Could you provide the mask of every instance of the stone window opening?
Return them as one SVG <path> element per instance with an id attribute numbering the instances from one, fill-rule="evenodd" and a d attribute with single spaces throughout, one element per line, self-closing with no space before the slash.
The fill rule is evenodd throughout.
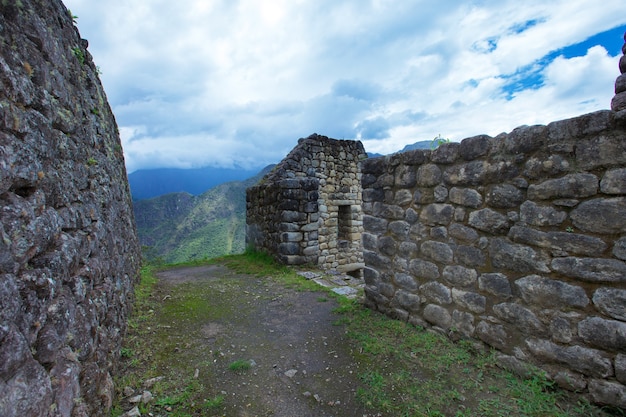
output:
<path id="1" fill-rule="evenodd" d="M 351 234 L 352 230 L 352 226 L 351 205 L 338 205 L 338 233 L 337 237 L 338 241 L 338 248 L 347 248 L 349 245 L 349 243 L 352 239 Z"/>

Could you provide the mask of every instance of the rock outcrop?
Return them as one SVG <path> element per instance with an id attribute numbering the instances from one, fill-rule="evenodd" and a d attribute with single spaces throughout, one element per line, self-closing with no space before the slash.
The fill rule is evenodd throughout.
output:
<path id="1" fill-rule="evenodd" d="M 0 3 L 0 393 L 0 415 L 5 416 L 107 416 L 113 396 L 112 373 L 115 369 L 140 263 L 140 250 L 137 239 L 121 145 L 116 124 L 85 41 L 81 39 L 70 14 L 60 0 L 19 0 Z"/>

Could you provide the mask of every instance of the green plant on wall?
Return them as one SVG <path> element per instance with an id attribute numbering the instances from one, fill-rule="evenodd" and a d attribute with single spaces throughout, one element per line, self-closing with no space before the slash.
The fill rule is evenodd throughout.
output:
<path id="1" fill-rule="evenodd" d="M 68 11 L 69 15 L 72 20 L 73 23 L 75 24 L 77 22 L 78 16 L 74 15 L 69 8 Z"/>
<path id="2" fill-rule="evenodd" d="M 77 46 L 77 47 L 72 48 L 72 51 L 75 57 L 77 58 L 81 65 L 84 65 L 85 61 L 85 57 L 84 53 L 81 48 Z"/>
<path id="3" fill-rule="evenodd" d="M 449 143 L 450 141 L 450 139 L 441 137 L 441 134 L 439 134 L 432 140 L 431 145 L 431 149 L 436 149 L 441 145 L 445 143 Z"/>

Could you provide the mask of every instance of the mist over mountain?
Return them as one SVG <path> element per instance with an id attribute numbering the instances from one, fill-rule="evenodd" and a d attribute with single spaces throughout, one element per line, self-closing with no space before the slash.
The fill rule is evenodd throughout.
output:
<path id="1" fill-rule="evenodd" d="M 153 198 L 135 201 L 133 205 L 139 239 L 143 249 L 143 255 L 147 260 L 171 263 L 177 263 L 243 252 L 245 248 L 245 218 L 246 204 L 245 190 L 260 180 L 274 165 L 270 165 L 255 175 L 243 181 L 233 181 L 220 184 L 197 196 L 184 192 L 171 193 Z"/>
<path id="2" fill-rule="evenodd" d="M 232 181 L 243 181 L 259 173 L 259 169 L 251 170 L 236 168 L 203 167 L 205 168 L 182 169 L 176 168 L 165 168 L 138 170 L 128 175 L 129 182 L 133 199 L 138 200 L 146 199 L 171 193 L 184 192 L 194 195 L 199 195 L 220 184 Z"/>

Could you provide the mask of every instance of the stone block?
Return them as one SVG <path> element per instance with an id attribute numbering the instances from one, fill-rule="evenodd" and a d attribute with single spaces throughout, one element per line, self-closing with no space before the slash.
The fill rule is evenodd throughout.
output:
<path id="1" fill-rule="evenodd" d="M 617 198 L 593 199 L 584 202 L 579 205 L 571 212 L 570 217 L 574 226 L 586 232 L 612 234 L 626 232 L 626 197 L 619 197 Z"/>
<path id="2" fill-rule="evenodd" d="M 465 291 L 453 288 L 451 292 L 452 294 L 452 298 L 456 305 L 462 308 L 470 311 L 477 314 L 481 314 L 485 312 L 486 302 L 486 297 L 483 296 L 474 292 Z"/>
<path id="3" fill-rule="evenodd" d="M 623 384 L 626 384 L 626 355 L 622 354 L 617 354 L 615 358 L 614 364 L 616 379 Z"/>
<path id="4" fill-rule="evenodd" d="M 307 232 L 318 231 L 319 229 L 319 223 L 317 222 L 312 222 L 300 227 L 300 230 L 303 232 Z"/>
<path id="5" fill-rule="evenodd" d="M 479 276 L 478 281 L 479 285 L 479 289 L 497 297 L 504 299 L 508 299 L 512 296 L 511 287 L 507 276 L 501 273 L 486 273 Z"/>
<path id="6" fill-rule="evenodd" d="M 452 311 L 452 319 L 451 326 L 464 336 L 467 337 L 472 337 L 474 333 L 475 329 L 474 322 L 475 319 L 473 315 L 469 313 L 456 310 Z"/>
<path id="7" fill-rule="evenodd" d="M 587 383 L 586 379 L 579 374 L 565 370 L 563 370 L 556 373 L 553 377 L 554 380 L 560 388 L 570 391 L 577 392 L 583 392 L 587 387 Z"/>
<path id="8" fill-rule="evenodd" d="M 435 281 L 430 281 L 420 286 L 419 290 L 423 297 L 427 299 L 432 302 L 442 305 L 448 305 L 452 303 L 451 290 L 447 287 L 439 282 Z"/>
<path id="9" fill-rule="evenodd" d="M 413 195 L 411 191 L 406 189 L 402 189 L 397 191 L 396 191 L 394 196 L 393 203 L 394 205 L 403 206 L 410 203 L 413 199 Z"/>
<path id="10" fill-rule="evenodd" d="M 397 302 L 400 306 L 410 312 L 415 312 L 419 310 L 421 301 L 419 296 L 413 293 L 406 291 L 402 289 L 398 289 L 395 293 L 393 301 Z"/>
<path id="11" fill-rule="evenodd" d="M 300 207 L 300 201 L 296 200 L 288 199 L 280 202 L 277 206 L 279 210 L 298 211 Z"/>
<path id="12" fill-rule="evenodd" d="M 376 285 L 379 283 L 380 279 L 380 273 L 375 269 L 366 266 L 363 271 L 364 279 L 366 285 Z"/>
<path id="13" fill-rule="evenodd" d="M 582 234 L 566 232 L 543 232 L 532 228 L 520 226 L 513 226 L 509 232 L 508 237 L 515 242 L 546 248 L 549 248 L 569 254 L 575 254 L 591 256 L 599 256 L 606 250 L 607 246 L 605 242 L 599 238 Z"/>
<path id="14" fill-rule="evenodd" d="M 414 259 L 410 261 L 409 268 L 410 272 L 420 281 L 425 280 L 433 280 L 439 278 L 440 274 L 437 265 L 431 262 L 425 261 L 421 259 Z"/>
<path id="15" fill-rule="evenodd" d="M 303 234 L 300 232 L 285 232 L 281 234 L 281 242 L 299 242 L 303 240 Z"/>
<path id="16" fill-rule="evenodd" d="M 588 386 L 589 392 L 593 402 L 612 406 L 624 409 L 626 409 L 626 386 L 619 383 L 603 380 L 594 379 L 588 382 Z"/>
<path id="17" fill-rule="evenodd" d="M 371 202 L 378 201 L 383 202 L 385 199 L 385 192 L 386 191 L 381 188 L 367 188 L 363 190 L 363 201 L 366 202 Z"/>
<path id="18" fill-rule="evenodd" d="M 420 247 L 421 254 L 431 260 L 442 263 L 447 264 L 451 263 L 453 260 L 453 252 L 449 245 L 445 243 L 436 241 L 425 241 Z"/>
<path id="19" fill-rule="evenodd" d="M 397 220 L 389 223 L 388 228 L 389 232 L 393 234 L 397 239 L 401 240 L 405 240 L 408 238 L 410 230 L 410 225 L 406 222 L 402 220 Z"/>
<path id="20" fill-rule="evenodd" d="M 404 165 L 400 165 L 396 168 L 395 179 L 395 186 L 399 188 L 413 188 L 416 184 L 416 176 L 417 174 L 413 166 Z"/>
<path id="21" fill-rule="evenodd" d="M 528 379 L 537 373 L 537 368 L 522 360 L 521 360 L 514 356 L 506 355 L 502 354 L 498 354 L 496 357 L 496 364 L 500 367 L 514 374 L 523 379 Z"/>
<path id="22" fill-rule="evenodd" d="M 480 135 L 464 139 L 460 142 L 459 151 L 460 157 L 467 161 L 473 160 L 479 157 L 487 155 L 491 148 L 491 141 L 494 139 L 487 135 Z"/>
<path id="23" fill-rule="evenodd" d="M 292 189 L 300 189 L 302 184 L 300 180 L 293 178 L 294 179 L 286 178 L 288 179 L 283 179 L 277 182 L 277 186 L 285 190 Z"/>
<path id="24" fill-rule="evenodd" d="M 451 221 L 453 217 L 454 213 L 454 206 L 447 204 L 429 204 L 421 210 L 420 215 L 420 221 L 426 224 L 431 226 L 438 225 L 448 225 Z"/>
<path id="25" fill-rule="evenodd" d="M 484 252 L 477 248 L 472 246 L 458 245 L 455 249 L 454 253 L 454 257 L 455 261 L 465 267 L 474 268 L 481 267 L 485 266 L 486 262 L 486 256 Z"/>
<path id="26" fill-rule="evenodd" d="M 572 327 L 569 320 L 564 317 L 557 316 L 553 317 L 550 323 L 550 331 L 553 340 L 558 342 L 565 343 L 571 343 L 573 334 Z"/>
<path id="27" fill-rule="evenodd" d="M 378 248 L 382 254 L 387 256 L 392 257 L 397 253 L 398 246 L 394 238 L 390 236 L 383 236 L 378 239 Z"/>
<path id="28" fill-rule="evenodd" d="M 626 194 L 626 168 L 620 168 L 618 169 L 607 170 L 605 174 L 600 183 L 600 188 L 603 193 L 608 194 Z"/>
<path id="29" fill-rule="evenodd" d="M 469 213 L 468 224 L 475 228 L 495 235 L 500 234 L 506 234 L 510 226 L 508 217 L 500 213 L 487 208 Z"/>
<path id="30" fill-rule="evenodd" d="M 530 247 L 511 243 L 504 239 L 496 238 L 491 240 L 489 247 L 489 254 L 493 267 L 512 271 L 522 273 L 536 272 L 549 273 L 550 270 L 543 259 Z"/>
<path id="31" fill-rule="evenodd" d="M 471 243 L 476 241 L 479 237 L 478 233 L 472 228 L 463 225 L 458 223 L 454 223 L 449 226 L 448 231 L 450 236 L 454 238 L 462 241 Z"/>
<path id="32" fill-rule="evenodd" d="M 494 185 L 487 194 L 486 197 L 486 203 L 493 208 L 511 208 L 518 207 L 524 200 L 524 193 L 519 189 L 513 185 L 510 184 Z"/>
<path id="33" fill-rule="evenodd" d="M 616 257 L 622 260 L 626 260 L 626 237 L 623 237 L 615 241 L 612 253 Z"/>
<path id="34" fill-rule="evenodd" d="M 419 251 L 418 247 L 416 246 L 418 245 L 413 242 L 401 242 L 398 249 L 398 254 L 402 257 L 406 259 L 412 259 L 416 257 Z"/>
<path id="35" fill-rule="evenodd" d="M 452 319 L 450 313 L 444 308 L 438 305 L 432 304 L 428 304 L 423 311 L 423 316 L 426 321 L 436 326 L 438 326 L 444 329 L 448 329 L 450 325 Z"/>
<path id="36" fill-rule="evenodd" d="M 278 250 L 279 254 L 284 255 L 296 255 L 300 253 L 300 247 L 299 243 L 295 242 L 287 242 L 285 243 L 280 243 L 278 247 Z"/>
<path id="37" fill-rule="evenodd" d="M 405 211 L 405 215 L 404 220 L 408 223 L 412 225 L 419 219 L 419 215 L 413 208 L 409 208 Z"/>
<path id="38" fill-rule="evenodd" d="M 432 227 L 430 231 L 430 237 L 436 240 L 446 240 L 448 237 L 448 231 L 446 227 L 444 226 L 438 226 L 436 227 Z"/>
<path id="39" fill-rule="evenodd" d="M 527 303 L 533 305 L 537 305 L 544 308 L 562 308 L 566 309 L 577 308 L 585 308 L 589 303 L 589 299 L 586 294 L 585 290 L 581 287 L 568 284 L 561 281 L 549 279 L 536 275 L 531 275 L 522 278 L 515 281 L 515 284 L 523 300 Z"/>
<path id="40" fill-rule="evenodd" d="M 314 256 L 318 255 L 320 250 L 319 245 L 314 245 L 312 246 L 308 246 L 302 250 L 302 254 L 305 256 Z"/>
<path id="41" fill-rule="evenodd" d="M 449 192 L 447 187 L 441 184 L 441 185 L 436 186 L 433 190 L 433 192 L 434 202 L 439 203 L 445 203 L 448 198 Z"/>
<path id="42" fill-rule="evenodd" d="M 415 279 L 411 275 L 403 273 L 395 273 L 394 276 L 394 282 L 397 286 L 406 290 L 412 293 L 416 292 L 418 288 L 418 285 Z"/>
<path id="43" fill-rule="evenodd" d="M 543 335 L 547 333 L 545 327 L 532 311 L 516 303 L 501 303 L 493 306 L 494 313 L 501 319 L 516 326 L 524 335 Z"/>
<path id="44" fill-rule="evenodd" d="M 386 233 L 388 225 L 388 221 L 382 218 L 375 217 L 367 215 L 363 215 L 363 224 L 365 231 L 373 234 L 378 235 Z"/>
<path id="45" fill-rule="evenodd" d="M 298 211 L 282 211 L 281 214 L 280 220 L 281 222 L 292 223 L 302 222 L 306 221 L 306 213 L 302 213 Z"/>
<path id="46" fill-rule="evenodd" d="M 373 305 L 378 307 L 385 306 L 389 304 L 389 298 L 385 296 L 380 293 L 378 287 L 369 285 L 364 286 L 364 291 L 366 298 L 366 303 L 371 302 Z"/>
<path id="47" fill-rule="evenodd" d="M 534 356 L 545 362 L 566 364 L 570 369 L 589 376 L 604 378 L 613 375 L 613 369 L 611 360 L 603 356 L 601 351 L 580 346 L 562 346 L 546 340 L 532 338 L 526 341 L 527 346 Z"/>
<path id="48" fill-rule="evenodd" d="M 612 320 L 608 320 L 598 317 L 589 317 L 578 323 L 578 335 L 587 343 L 601 349 L 615 351 L 619 353 L 626 353 L 626 323 L 621 321 Z"/>
<path id="49" fill-rule="evenodd" d="M 442 179 L 442 173 L 440 168 L 435 164 L 427 164 L 419 167 L 417 171 L 417 185 L 421 187 L 433 187 L 441 183 Z"/>
<path id="50" fill-rule="evenodd" d="M 626 322 L 626 289 L 612 288 L 598 288 L 593 295 L 593 302 L 597 309 L 604 314 L 612 318 Z"/>
<path id="51" fill-rule="evenodd" d="M 432 151 L 431 158 L 432 162 L 436 163 L 445 164 L 451 164 L 455 162 L 459 157 L 459 153 L 460 143 L 449 142 L 451 143 L 444 143 Z"/>
<path id="52" fill-rule="evenodd" d="M 483 201 L 482 195 L 474 189 L 468 188 L 463 188 L 453 187 L 449 193 L 449 198 L 451 202 L 457 204 L 468 207 L 476 208 L 481 206 Z"/>
<path id="53" fill-rule="evenodd" d="M 601 258 L 587 258 L 566 257 L 562 258 L 554 258 L 551 263 L 551 268 L 555 271 L 567 276 L 589 282 L 606 283 L 622 283 L 626 282 L 626 263 L 620 260 Z"/>
<path id="54" fill-rule="evenodd" d="M 379 269 L 388 270 L 391 266 L 391 260 L 387 257 L 379 254 L 373 251 L 364 251 L 364 254 L 363 254 L 366 265 L 375 269 Z"/>
<path id="55" fill-rule="evenodd" d="M 456 286 L 465 287 L 473 286 L 477 280 L 477 274 L 476 270 L 468 268 L 458 265 L 449 265 L 444 267 L 442 275 L 445 280 L 452 285 Z"/>
<path id="56" fill-rule="evenodd" d="M 557 226 L 563 223 L 563 222 L 567 217 L 567 213 L 563 211 L 559 211 L 551 206 L 541 206 L 531 201 L 525 201 L 520 208 L 520 217 L 523 222 L 536 226 Z"/>
<path id="57" fill-rule="evenodd" d="M 537 184 L 530 185 L 528 189 L 528 198 L 532 200 L 544 200 L 558 198 L 581 198 L 590 197 L 596 195 L 598 191 L 598 179 L 595 175 L 587 173 L 580 173 L 576 174 L 570 174 L 558 179 L 550 179 Z"/>
<path id="58" fill-rule="evenodd" d="M 386 204 L 382 206 L 382 210 L 380 216 L 389 220 L 400 220 L 404 219 L 405 215 L 405 210 L 401 207 L 397 205 L 388 205 Z"/>
<path id="59" fill-rule="evenodd" d="M 509 337 L 503 325 L 490 323 L 486 321 L 481 321 L 476 327 L 475 334 L 479 339 L 488 344 L 488 345 L 500 350 L 504 350 L 509 344 Z"/>

